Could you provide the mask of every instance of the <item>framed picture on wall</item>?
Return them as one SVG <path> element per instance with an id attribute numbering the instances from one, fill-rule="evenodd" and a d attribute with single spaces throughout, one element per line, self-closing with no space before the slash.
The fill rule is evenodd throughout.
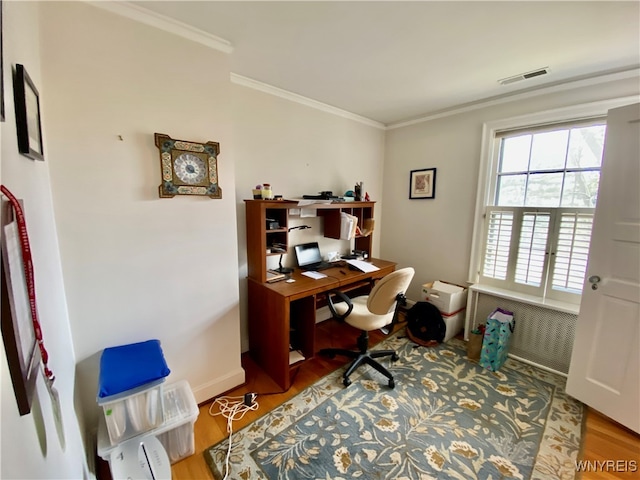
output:
<path id="1" fill-rule="evenodd" d="M 410 173 L 410 192 L 409 199 L 431 199 L 435 198 L 436 167 L 428 169 L 412 170 Z"/>
<path id="2" fill-rule="evenodd" d="M 14 74 L 14 91 L 17 135 L 19 152 L 27 157 L 38 160 L 44 160 L 43 144 L 41 130 L 41 121 L 39 99 L 39 93 L 23 65 L 17 63 Z"/>
<path id="3" fill-rule="evenodd" d="M 16 221 L 9 201 L 1 201 L 0 223 L 3 233 L 0 244 L 1 253 L 0 260 L 1 308 L 1 329 L 9 370 L 20 415 L 25 415 L 30 413 L 36 386 L 36 382 L 41 356 L 33 326 L 28 293 L 18 229 Z"/>

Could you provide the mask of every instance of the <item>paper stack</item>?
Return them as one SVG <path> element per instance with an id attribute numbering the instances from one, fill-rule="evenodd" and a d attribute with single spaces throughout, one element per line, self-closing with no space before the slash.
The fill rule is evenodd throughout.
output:
<path id="1" fill-rule="evenodd" d="M 442 292 L 452 294 L 459 293 L 463 291 L 464 287 L 436 280 L 433 284 L 433 289 Z"/>
<path id="2" fill-rule="evenodd" d="M 351 240 L 355 236 L 357 227 L 357 217 L 351 215 L 341 211 L 341 228 L 340 239 L 345 240 Z"/>

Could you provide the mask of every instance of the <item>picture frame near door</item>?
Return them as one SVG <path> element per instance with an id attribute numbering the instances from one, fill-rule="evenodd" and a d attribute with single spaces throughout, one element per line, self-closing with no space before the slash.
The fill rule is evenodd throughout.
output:
<path id="1" fill-rule="evenodd" d="M 17 63 L 14 72 L 14 93 L 17 135 L 19 152 L 24 155 L 35 160 L 39 160 L 44 161 L 44 156 L 41 123 L 41 119 L 39 99 L 39 93 L 34 83 L 28 74 L 24 66 Z"/>
<path id="2" fill-rule="evenodd" d="M 7 362 L 20 416 L 30 414 L 36 387 L 36 381 L 41 361 L 41 355 L 34 330 L 26 281 L 18 230 L 10 203 L 3 200 L 0 205 L 0 223 L 3 233 L 0 243 L 0 260 L 1 328 Z"/>
<path id="3" fill-rule="evenodd" d="M 435 197 L 436 168 L 411 170 L 410 175 L 410 188 L 409 199 L 434 199 Z"/>

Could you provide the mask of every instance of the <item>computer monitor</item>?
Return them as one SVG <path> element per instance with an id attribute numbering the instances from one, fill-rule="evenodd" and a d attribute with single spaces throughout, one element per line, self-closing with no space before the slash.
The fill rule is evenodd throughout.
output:
<path id="1" fill-rule="evenodd" d="M 321 253 L 318 242 L 309 242 L 311 243 L 300 244 L 295 246 L 294 249 L 296 256 L 298 264 L 301 267 L 317 264 L 322 262 L 322 258 Z"/>

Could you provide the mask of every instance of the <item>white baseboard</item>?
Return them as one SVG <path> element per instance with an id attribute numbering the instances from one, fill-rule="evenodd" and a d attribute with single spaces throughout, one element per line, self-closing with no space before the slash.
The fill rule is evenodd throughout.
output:
<path id="1" fill-rule="evenodd" d="M 196 401 L 199 404 L 209 400 L 223 393 L 231 390 L 245 383 L 245 373 L 244 369 L 240 368 L 236 370 L 205 384 L 197 386 L 192 388 Z"/>

